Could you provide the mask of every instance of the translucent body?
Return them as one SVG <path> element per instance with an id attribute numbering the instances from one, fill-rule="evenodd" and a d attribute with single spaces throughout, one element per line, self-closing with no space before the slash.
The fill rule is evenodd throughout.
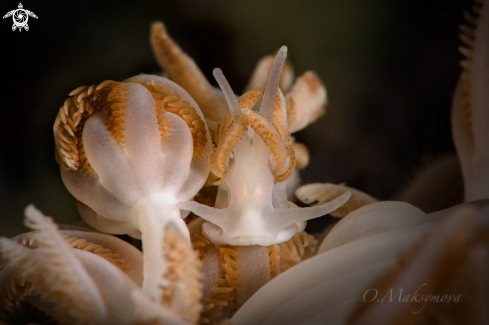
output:
<path id="1" fill-rule="evenodd" d="M 229 155 L 232 149 L 235 155 L 214 168 L 225 181 L 220 186 L 216 202 L 216 209 L 193 202 L 185 202 L 178 204 L 181 209 L 190 210 L 209 222 L 203 224 L 203 234 L 215 243 L 235 245 L 258 245 L 267 246 L 287 241 L 295 234 L 303 229 L 304 221 L 324 215 L 336 209 L 349 199 L 349 192 L 322 206 L 307 208 L 289 208 L 286 195 L 286 180 L 276 175 L 288 169 L 293 169 L 294 157 L 282 154 L 291 143 L 287 125 L 287 114 L 284 100 L 278 89 L 280 77 L 286 54 L 286 47 L 282 47 L 278 53 L 263 96 L 259 114 L 246 109 L 241 110 L 230 87 L 220 71 L 215 71 L 215 75 L 227 100 L 231 114 L 234 119 L 220 141 L 239 142 L 235 147 L 230 146 L 223 151 Z M 238 123 L 243 123 L 243 130 L 236 127 Z M 227 171 L 218 170 L 227 165 L 229 166 Z M 218 154 L 211 158 L 211 162 L 219 158 Z M 279 164 L 283 169 L 277 171 Z M 220 145 L 215 152 L 219 153 Z"/>

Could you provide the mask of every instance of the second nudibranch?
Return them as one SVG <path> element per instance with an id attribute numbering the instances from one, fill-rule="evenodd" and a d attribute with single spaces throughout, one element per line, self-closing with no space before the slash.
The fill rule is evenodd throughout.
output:
<path id="1" fill-rule="evenodd" d="M 219 131 L 219 143 L 210 155 L 211 170 L 216 176 L 221 178 L 216 184 L 220 184 L 215 209 L 195 202 L 183 202 L 178 205 L 181 209 L 190 210 L 207 221 L 202 227 L 204 235 L 216 244 L 227 244 L 237 246 L 259 245 L 268 246 L 285 242 L 304 229 L 304 221 L 322 216 L 336 209 L 348 200 L 350 193 L 348 192 L 332 201 L 320 206 L 305 208 L 291 207 L 286 198 L 285 185 L 295 165 L 295 154 L 291 145 L 291 138 L 288 126 L 287 111 L 283 94 L 279 89 L 279 81 L 287 50 L 284 45 L 278 52 L 264 93 L 259 111 L 251 110 L 262 94 L 257 90 L 253 90 L 240 97 L 241 107 L 247 104 L 251 106 L 241 108 L 226 80 L 219 69 L 214 70 L 214 74 L 228 102 L 230 114 L 221 124 Z"/>
<path id="2" fill-rule="evenodd" d="M 195 272 L 187 272 L 189 268 L 198 269 L 200 263 L 190 245 L 188 229 L 176 204 L 192 199 L 206 181 L 209 171 L 207 157 L 211 148 L 210 137 L 203 115 L 194 100 L 178 85 L 167 79 L 151 75 L 139 75 L 122 82 L 107 81 L 90 87 L 81 87 L 73 91 L 60 110 L 54 126 L 55 140 L 62 178 L 66 186 L 79 202 L 78 207 L 84 221 L 94 228 L 112 234 L 129 234 L 136 237 L 142 236 L 143 246 L 144 270 L 143 292 L 156 301 L 167 304 L 189 315 L 189 320 L 195 320 L 200 310 L 190 313 L 186 304 L 198 306 L 201 293 L 199 279 L 181 279 L 183 284 L 176 283 L 175 279 Z"/>

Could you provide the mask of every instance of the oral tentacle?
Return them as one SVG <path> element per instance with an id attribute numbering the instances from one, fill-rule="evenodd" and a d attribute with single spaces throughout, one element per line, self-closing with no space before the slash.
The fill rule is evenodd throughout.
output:
<path id="1" fill-rule="evenodd" d="M 275 96 L 278 90 L 280 78 L 286 57 L 287 53 L 287 46 L 282 46 L 278 52 L 268 79 L 268 81 L 263 97 L 260 109 L 260 113 L 266 117 L 272 119 L 273 112 L 275 99 Z"/>

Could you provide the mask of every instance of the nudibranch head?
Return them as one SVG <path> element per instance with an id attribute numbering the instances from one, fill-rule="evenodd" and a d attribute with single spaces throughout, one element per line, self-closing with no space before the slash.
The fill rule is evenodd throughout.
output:
<path id="1" fill-rule="evenodd" d="M 156 210 L 164 206 L 175 207 L 173 215 L 179 212 L 175 206 L 177 202 L 191 199 L 204 183 L 208 175 L 207 156 L 210 149 L 210 138 L 203 116 L 194 100 L 178 85 L 164 78 L 151 75 L 139 75 L 122 82 L 107 81 L 90 87 L 81 87 L 73 91 L 60 110 L 54 125 L 55 143 L 63 180 L 70 192 L 82 203 L 80 212 L 87 223 L 98 230 L 114 233 L 133 233 L 139 229 L 138 221 L 134 219 L 134 208 L 145 203 L 154 204 Z M 177 221 L 176 226 L 184 233 L 183 223 Z"/>
<path id="2" fill-rule="evenodd" d="M 207 221 L 203 226 L 203 234 L 215 243 L 239 246 L 254 245 L 267 246 L 287 241 L 296 233 L 303 230 L 305 220 L 318 217 L 333 211 L 349 199 L 349 192 L 322 206 L 307 208 L 292 207 L 286 198 L 285 185 L 295 166 L 295 155 L 288 126 L 287 110 L 284 97 L 279 88 L 279 81 L 287 51 L 285 46 L 278 51 L 261 103 L 260 109 L 256 111 L 252 108 L 261 96 L 260 90 L 253 90 L 243 95 L 238 101 L 220 70 L 216 69 L 214 74 L 228 102 L 230 113 L 221 124 L 217 138 L 219 143 L 210 155 L 211 172 L 222 179 L 216 183 L 220 185 L 214 209 L 194 202 L 183 202 L 178 205 L 181 209 L 190 210 Z"/>

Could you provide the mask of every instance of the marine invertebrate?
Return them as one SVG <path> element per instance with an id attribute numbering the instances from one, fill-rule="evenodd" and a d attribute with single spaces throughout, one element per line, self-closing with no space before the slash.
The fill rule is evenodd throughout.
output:
<path id="1" fill-rule="evenodd" d="M 453 98 L 452 115 L 452 133 L 461 165 L 464 179 L 465 197 L 466 202 L 489 197 L 489 146 L 487 139 L 489 138 L 489 112 L 488 108 L 489 102 L 489 58 L 489 48 L 487 40 L 489 36 L 489 6 L 482 0 L 477 0 L 473 7 L 474 15 L 466 13 L 467 25 L 462 25 L 460 38 L 465 45 L 459 49 L 466 58 L 461 63 L 463 69 Z"/>
<path id="2" fill-rule="evenodd" d="M 156 60 L 165 73 L 168 78 L 183 87 L 198 104 L 204 115 L 210 129 L 214 130 L 224 117 L 226 110 L 225 100 L 221 91 L 211 85 L 196 64 L 171 38 L 167 33 L 165 26 L 160 22 L 152 23 L 151 30 L 151 43 Z"/>
<path id="3" fill-rule="evenodd" d="M 181 209 L 190 210 L 207 221 L 203 226 L 204 234 L 216 243 L 225 243 L 231 245 L 258 245 L 267 246 L 288 241 L 299 229 L 298 223 L 326 214 L 342 205 L 350 197 L 348 192 L 333 201 L 317 207 L 305 208 L 288 207 L 285 192 L 285 182 L 289 177 L 294 165 L 294 154 L 290 144 L 290 134 L 287 128 L 286 109 L 280 91 L 277 95 L 280 76 L 287 49 L 283 47 L 278 54 L 264 94 L 259 112 L 254 112 L 248 108 L 241 109 L 225 79 L 219 71 L 215 71 L 216 78 L 221 86 L 228 102 L 233 121 L 224 122 L 220 131 L 219 144 L 210 157 L 211 171 L 221 178 L 220 190 L 216 202 L 216 207 L 212 208 L 193 202 L 183 202 L 178 205 Z M 234 151 L 234 159 L 230 160 L 230 156 Z M 248 124 L 251 128 L 248 132 Z"/>
<path id="4" fill-rule="evenodd" d="M 421 223 L 402 224 L 410 216 L 392 211 L 393 225 L 399 225 L 379 232 L 377 227 L 384 218 L 381 213 L 367 217 L 372 228 L 366 227 L 359 237 L 355 237 L 300 264 L 267 283 L 248 300 L 232 318 L 233 324 L 315 323 L 321 323 L 325 320 L 332 324 L 346 324 L 368 288 L 378 288 L 380 296 L 380 287 L 375 286 L 375 281 L 393 270 L 406 265 L 405 260 L 398 252 L 416 250 L 410 255 L 419 254 L 423 259 L 422 266 L 414 259 L 403 270 L 407 270 L 411 265 L 419 271 L 420 267 L 429 274 L 445 256 L 436 254 L 454 247 L 461 248 L 470 243 L 469 238 L 475 239 L 480 238 L 480 233 L 473 230 L 474 218 L 478 228 L 486 232 L 488 219 L 487 208 L 476 211 L 473 207 L 455 207 L 417 220 Z M 393 306 L 387 301 L 383 304 L 372 304 L 371 308 L 383 308 L 385 312 L 376 316 L 387 315 L 385 308 L 392 310 Z M 410 277 L 413 284 L 421 285 L 416 280 L 423 280 L 414 274 Z M 378 317 L 378 323 L 392 324 L 387 318 Z M 470 281 L 476 271 L 466 274 L 463 278 Z M 443 274 L 449 273 L 447 268 L 443 268 Z M 346 216 L 339 224 L 347 220 L 350 216 Z M 331 233 L 332 236 L 338 227 L 335 227 Z M 483 247 L 487 252 L 487 242 Z"/>
<path id="5" fill-rule="evenodd" d="M 66 227 L 72 230 L 60 230 L 54 222 L 32 206 L 27 206 L 26 211 L 26 226 L 36 230 L 15 237 L 11 240 L 0 237 L 0 251 L 2 255 L 0 262 L 0 288 L 1 292 L 0 319 L 18 323 L 33 322 L 39 323 L 84 324 L 144 324 L 148 322 L 170 324 L 190 324 L 178 315 L 178 310 L 169 305 L 164 305 L 150 300 L 141 290 L 143 279 L 143 258 L 141 252 L 126 242 L 111 235 L 101 233 L 81 227 Z"/>
<path id="6" fill-rule="evenodd" d="M 363 290 L 373 283 L 374 278 L 392 275 L 400 265 L 399 251 L 405 251 L 424 258 L 409 260 L 417 271 L 422 261 L 436 262 L 438 244 L 443 244 L 443 258 L 446 243 L 453 242 L 470 247 L 461 237 L 468 236 L 473 210 L 453 216 L 449 210 L 428 216 L 411 205 L 395 202 L 385 202 L 363 205 L 374 200 L 359 193 L 352 194 L 357 201 L 337 212 L 343 215 L 352 212 L 335 226 L 319 249 L 320 254 L 303 263 L 299 263 L 315 254 L 317 242 L 303 230 L 304 222 L 296 222 L 304 211 L 311 215 L 323 214 L 326 208 L 301 209 L 286 200 L 285 189 L 294 167 L 294 159 L 299 160 L 290 133 L 286 91 L 279 90 L 281 77 L 285 76 L 282 87 L 290 87 L 291 71 L 280 73 L 280 62 L 276 62 L 264 93 L 256 87 L 237 99 L 221 73 L 215 73 L 224 92 L 215 91 L 227 99 L 229 112 L 225 112 L 211 135 L 217 147 L 210 152 L 210 134 L 205 131 L 206 139 L 200 143 L 197 128 L 205 123 L 203 117 L 194 124 L 186 107 L 165 106 L 165 95 L 158 91 L 158 83 L 150 76 L 144 81 L 133 79 L 116 85 L 104 95 L 104 86 L 78 90 L 57 118 L 56 137 L 58 160 L 69 171 L 62 171 L 73 191 L 94 179 L 85 189 L 99 191 L 94 194 L 80 193 L 79 209 L 88 223 L 104 231 L 130 234 L 137 237 L 142 233 L 145 259 L 143 293 L 139 288 L 140 283 L 122 276 L 128 284 L 121 289 L 121 304 L 109 309 L 106 301 L 101 302 L 99 322 L 112 318 L 111 310 L 124 310 L 118 315 L 124 322 L 145 323 L 186 323 L 180 316 L 195 323 L 200 309 L 197 303 L 196 264 L 186 238 L 186 230 L 177 207 L 193 207 L 210 215 L 207 220 L 196 218 L 188 225 L 191 239 L 203 261 L 204 277 L 202 292 L 205 298 L 201 322 L 218 322 L 221 312 L 225 318 L 238 310 L 234 317 L 234 323 L 266 322 L 295 322 L 346 321 L 361 297 Z M 160 144 L 169 146 L 167 159 L 161 163 L 151 151 L 146 165 L 135 164 L 148 149 L 136 146 L 126 150 L 127 140 L 147 144 L 132 132 L 126 132 L 124 103 L 116 101 L 130 83 L 137 94 L 132 100 L 153 97 L 155 118 L 148 118 L 151 108 L 130 123 L 156 121 Z M 178 199 L 166 201 L 180 192 L 179 181 L 185 184 L 192 178 L 202 185 L 209 171 L 198 173 L 198 166 L 206 166 L 208 156 L 216 178 L 207 178 L 207 184 L 217 180 L 219 192 L 214 208 L 187 202 L 177 204 Z M 64 255 L 66 260 L 72 260 L 72 255 L 80 255 L 78 269 L 84 269 L 95 284 L 90 287 L 101 292 L 108 288 L 98 275 L 119 274 L 112 262 L 75 251 Z M 179 164 L 175 178 L 164 178 L 162 190 L 151 186 L 150 177 L 155 175 L 154 164 L 167 169 L 169 160 Z M 332 185 L 311 185 L 313 192 L 307 199 L 325 201 L 328 194 L 345 192 L 347 187 Z M 96 197 L 104 190 L 115 195 L 107 215 L 102 211 Z M 49 258 L 24 251 L 24 255 L 43 272 Z M 476 269 L 484 269 L 486 253 L 479 249 L 470 257 Z M 184 154 L 189 165 L 174 152 L 180 141 L 186 142 L 181 148 L 192 149 L 191 154 Z M 31 275 L 11 258 L 9 271 Z M 175 129 L 185 135 L 188 141 L 168 139 Z M 45 243 L 32 241 L 32 249 L 41 252 Z M 6 241 L 6 256 L 15 257 L 14 250 Z M 172 109 L 181 114 L 182 121 L 169 113 Z M 96 293 L 82 293 L 86 297 L 98 299 Z M 279 224 L 278 230 L 266 228 L 275 222 Z M 169 212 L 168 218 L 160 218 L 158 212 Z M 124 175 L 120 181 L 114 175 L 122 170 Z M 120 169 L 106 170 L 115 162 Z M 128 154 L 129 167 L 121 163 Z M 344 196 L 335 200 L 337 205 L 346 200 Z M 58 239 L 57 248 L 67 248 Z M 284 50 L 280 50 L 279 61 L 284 59 Z M 169 67 L 173 74 L 178 73 L 177 67 Z M 482 228 L 488 222 L 476 220 Z M 115 142 L 94 141 L 114 138 Z M 84 234 L 81 238 L 103 235 Z M 281 219 L 274 215 L 278 210 L 282 213 Z M 114 297 L 114 291 L 108 290 L 109 298 Z M 188 167 L 189 176 L 180 170 Z M 22 242 L 31 244 L 27 235 Z M 157 107 L 158 99 L 163 101 L 162 107 Z M 56 302 L 57 297 L 51 297 L 48 302 Z M 106 130 L 110 135 L 99 138 Z M 42 288 L 49 294 L 52 287 Z M 324 193 L 317 192 L 317 188 L 324 188 Z M 69 299 L 73 299 L 69 292 L 64 293 Z M 429 233 L 429 238 L 423 242 L 423 237 Z M 115 159 L 108 158 L 115 151 Z M 438 264 L 432 267 L 439 272 Z M 53 272 L 53 277 L 63 273 Z M 111 212 L 113 206 L 120 209 Z M 440 225 L 433 222 L 442 219 Z"/>
<path id="7" fill-rule="evenodd" d="M 188 231 L 176 203 L 192 198 L 205 182 L 209 169 L 206 158 L 210 148 L 210 138 L 203 116 L 194 100 L 179 86 L 168 80 L 157 76 L 139 75 L 122 82 L 106 81 L 98 85 L 78 88 L 71 93 L 73 97 L 66 100 L 59 112 L 54 125 L 55 140 L 63 181 L 70 192 L 80 201 L 79 210 L 82 217 L 89 225 L 101 231 L 118 234 L 127 233 L 137 236 L 141 232 L 144 256 L 144 274 L 143 291 L 155 300 L 179 306 L 180 311 L 192 318 L 198 316 L 200 291 L 197 273 L 189 270 L 200 267 L 188 241 Z"/>
<path id="8" fill-rule="evenodd" d="M 477 1 L 473 10 L 481 16 L 478 22 L 468 14 L 469 23 L 478 26 L 476 30 L 462 26 L 462 40 L 471 48 L 461 50 L 470 60 L 463 63 L 465 69 L 458 84 L 454 100 L 452 120 L 457 148 L 461 161 L 466 188 L 466 200 L 471 202 L 427 215 L 420 210 L 406 203 L 396 202 L 380 202 L 360 207 L 339 221 L 323 241 L 316 256 L 304 262 L 266 284 L 249 299 L 232 318 L 234 324 L 303 323 L 318 323 L 328 319 L 329 323 L 338 324 L 350 322 L 354 324 L 402 324 L 416 322 L 453 322 L 458 324 L 482 322 L 487 320 L 486 310 L 488 287 L 485 278 L 479 280 L 487 266 L 489 246 L 487 240 L 489 214 L 486 176 L 488 171 L 486 142 L 488 108 L 486 104 L 487 86 L 487 37 L 482 38 L 487 32 L 488 10 L 482 1 Z M 370 287 L 374 289 L 378 297 L 385 298 L 388 292 L 399 293 L 402 288 L 409 296 L 423 295 L 420 307 L 418 297 L 405 302 L 405 298 L 380 304 L 379 299 L 355 309 Z M 310 188 L 304 187 L 297 192 L 310 202 L 337 190 L 320 184 Z M 433 304 L 420 314 L 427 301 L 435 295 L 436 302 L 447 293 L 458 294 L 464 297 L 460 304 Z M 416 291 L 425 283 L 429 287 Z M 405 251 L 404 257 L 399 255 L 398 251 Z"/>
<path id="9" fill-rule="evenodd" d="M 142 282 L 142 257 L 139 251 L 122 240 L 106 234 L 67 230 L 59 231 L 51 219 L 45 217 L 31 205 L 26 210 L 26 225 L 36 231 L 17 236 L 12 240 L 1 238 L 2 261 L 0 275 L 1 298 L 0 317 L 5 320 L 29 321 L 42 322 L 53 319 L 61 323 L 84 324 L 105 324 L 110 322 L 127 323 L 132 319 L 134 308 L 128 293 L 139 288 Z"/>
<path id="10" fill-rule="evenodd" d="M 352 315 L 349 320 L 353 324 L 396 324 L 433 322 L 444 323 L 448 320 L 454 324 L 472 324 L 483 323 L 487 321 L 487 314 L 484 310 L 487 303 L 486 297 L 489 290 L 486 278 L 483 274 L 487 268 L 489 248 L 487 237 L 488 228 L 487 223 L 488 219 L 487 210 L 483 212 L 467 205 L 452 210 L 429 236 L 416 245 L 372 287 L 371 292 L 379 297 L 383 297 L 390 291 L 397 293 L 402 292 L 403 299 L 392 299 L 387 311 L 385 305 L 372 303 L 372 298 L 368 296 Z M 407 295 L 415 297 L 415 299 L 406 299 Z M 483 217 L 485 222 L 480 222 Z"/>
<path id="11" fill-rule="evenodd" d="M 489 126 L 488 93 L 489 48 L 487 44 L 489 25 L 489 12 L 488 5 L 482 0 L 477 0 L 472 7 L 473 13 L 465 12 L 467 24 L 460 26 L 461 31 L 460 38 L 463 44 L 459 49 L 465 58 L 461 61 L 462 71 L 453 97 L 452 108 L 452 132 L 463 175 L 465 202 L 489 198 L 489 155 L 488 134 Z M 447 158 L 437 162 L 436 166 L 431 169 L 424 170 L 412 184 L 403 193 L 398 199 L 412 202 L 430 211 L 435 211 L 437 207 L 455 204 L 453 200 L 458 200 L 456 192 L 444 193 L 440 198 L 428 193 L 437 190 L 438 185 L 456 183 L 458 174 L 458 161 Z M 332 185 L 324 186 L 320 189 L 308 185 L 295 192 L 304 203 L 312 202 L 319 197 L 328 195 L 332 196 L 336 194 L 338 185 L 333 189 Z M 362 197 L 366 198 L 366 194 L 357 192 Z M 354 204 L 355 200 L 351 199 L 348 204 Z M 360 202 L 357 208 L 363 205 Z"/>
<path id="12" fill-rule="evenodd" d="M 331 215 L 337 217 L 343 217 L 361 207 L 378 201 L 378 200 L 365 193 L 353 188 L 341 184 L 323 183 L 315 183 L 302 186 L 295 191 L 295 194 L 300 201 L 306 204 L 320 205 L 325 203 L 336 197 L 341 195 L 348 191 L 352 194 L 349 200 L 339 208 L 334 211 L 330 212 Z"/>
<path id="13" fill-rule="evenodd" d="M 226 94 L 211 85 L 195 63 L 178 45 L 168 34 L 165 27 L 160 21 L 152 25 L 151 32 L 151 43 L 155 57 L 160 66 L 165 72 L 166 77 L 182 86 L 195 100 L 201 108 L 212 134 L 216 135 L 220 132 L 217 128 L 222 127 L 228 111 L 228 105 L 225 98 Z M 293 133 L 302 129 L 324 114 L 327 103 L 327 92 L 318 76 L 312 71 L 307 71 L 294 81 L 294 74 L 292 66 L 289 62 L 285 61 L 278 78 L 280 88 L 283 93 L 282 98 L 287 111 L 282 122 L 288 124 L 288 132 Z M 244 92 L 254 91 L 253 96 L 257 96 L 257 89 L 265 89 L 274 61 L 274 56 L 265 56 L 258 63 Z M 292 145 L 297 156 L 298 168 L 303 168 L 308 165 L 309 157 L 306 145 L 295 143 L 292 137 Z M 251 108 L 248 103 L 242 103 L 243 108 Z"/>
<path id="14" fill-rule="evenodd" d="M 220 185 L 214 208 L 194 202 L 183 202 L 178 205 L 181 209 L 190 210 L 207 221 L 197 221 L 189 225 L 194 238 L 194 245 L 200 250 L 205 270 L 215 270 L 210 273 L 204 272 L 205 295 L 204 321 L 214 321 L 220 316 L 222 307 L 230 305 L 231 310 L 236 310 L 265 283 L 278 274 L 314 254 L 316 241 L 303 231 L 306 220 L 324 215 L 342 205 L 350 197 L 348 192 L 330 202 L 317 207 L 299 208 L 287 201 L 286 183 L 294 168 L 295 158 L 288 126 L 287 112 L 284 97 L 278 88 L 282 67 L 287 53 L 284 46 L 278 53 L 258 111 L 251 110 L 262 92 L 253 90 L 236 99 L 221 71 L 216 69 L 214 74 L 228 102 L 230 112 L 221 124 L 216 137 L 218 144 L 209 157 L 212 172 L 221 179 L 214 184 Z"/>

